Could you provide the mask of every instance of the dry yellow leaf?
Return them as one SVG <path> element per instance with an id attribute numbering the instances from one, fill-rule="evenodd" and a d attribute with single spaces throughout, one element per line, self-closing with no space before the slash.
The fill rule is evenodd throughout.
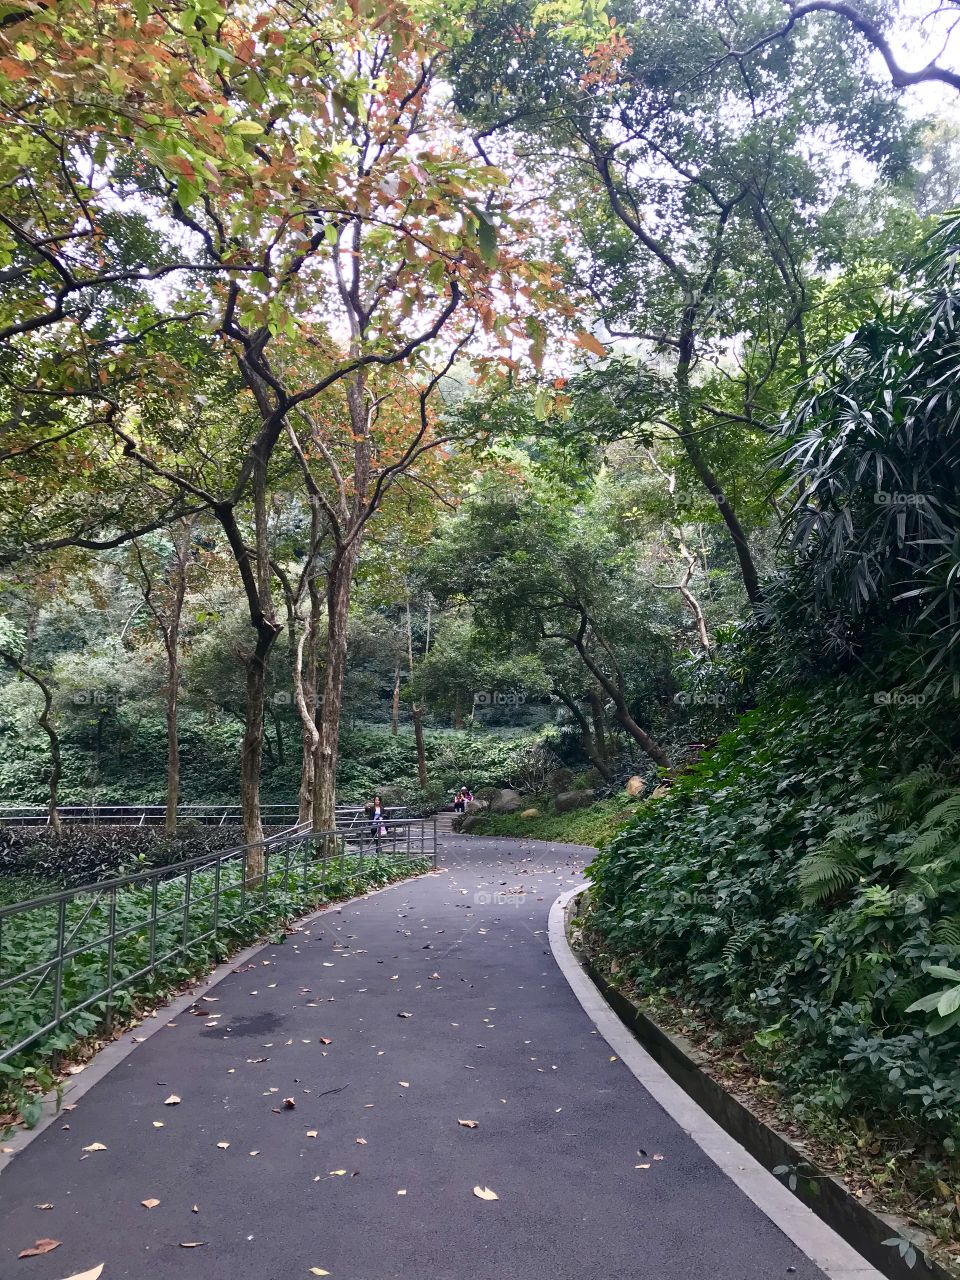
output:
<path id="1" fill-rule="evenodd" d="M 156 1207 L 160 1204 L 160 1200 L 156 1198 L 148 1198 L 140 1202 L 146 1209 L 152 1209 Z"/>
<path id="2" fill-rule="evenodd" d="M 181 1098 L 178 1095 L 172 1094 L 165 1100 L 164 1105 L 172 1106 L 173 1105 L 177 1105 L 181 1102 Z"/>
<path id="3" fill-rule="evenodd" d="M 458 1125 L 470 1129 L 474 1129 L 478 1127 L 478 1122 L 474 1120 L 470 1120 L 458 1119 Z"/>
<path id="4" fill-rule="evenodd" d="M 83 1151 L 89 1153 L 107 1150 L 106 1145 L 98 1142 L 95 1142 L 82 1148 Z"/>
<path id="5" fill-rule="evenodd" d="M 224 1150 L 229 1149 L 230 1143 L 226 1141 L 217 1143 L 217 1148 Z"/>
<path id="6" fill-rule="evenodd" d="M 160 1128 L 164 1127 L 164 1122 L 154 1121 L 153 1120 L 152 1124 L 154 1128 Z"/>
<path id="7" fill-rule="evenodd" d="M 477 1185 L 473 1189 L 473 1193 L 476 1197 L 486 1201 L 494 1201 L 499 1199 L 498 1195 L 489 1188 Z"/>
<path id="8" fill-rule="evenodd" d="M 310 1274 L 317 1276 L 327 1276 L 331 1274 L 328 1271 L 318 1267 L 310 1267 Z"/>
<path id="9" fill-rule="evenodd" d="M 330 1171 L 330 1176 L 342 1176 L 346 1174 L 346 1169 L 339 1169 Z"/>
<path id="10" fill-rule="evenodd" d="M 101 1263 L 93 1268 L 66 1278 L 66 1280 L 98 1280 L 102 1273 L 105 1264 Z"/>
<path id="11" fill-rule="evenodd" d="M 356 1143 L 360 1145 L 367 1145 L 367 1140 L 361 1137 L 356 1138 Z"/>
<path id="12" fill-rule="evenodd" d="M 319 1135 L 317 1130 L 306 1130 L 306 1136 L 310 1138 L 315 1138 Z"/>

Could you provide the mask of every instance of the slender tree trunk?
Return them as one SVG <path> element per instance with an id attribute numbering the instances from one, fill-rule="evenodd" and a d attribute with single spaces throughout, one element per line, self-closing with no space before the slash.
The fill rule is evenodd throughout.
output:
<path id="1" fill-rule="evenodd" d="M 396 665 L 395 672 L 392 700 L 391 713 L 391 732 L 394 736 L 398 733 L 399 725 L 400 691 L 400 666 Z"/>
<path id="2" fill-rule="evenodd" d="M 178 729 L 178 702 L 180 671 L 177 637 L 177 630 L 172 630 L 168 652 L 168 665 L 166 703 L 167 749 L 165 830 L 168 835 L 175 835 L 177 827 L 177 814 L 179 794 L 180 765 Z"/>
<path id="3" fill-rule="evenodd" d="M 422 721 L 423 707 L 414 699 L 411 709 L 414 728 L 417 758 L 418 780 L 421 788 L 427 788 L 428 782 L 425 748 L 423 736 Z M 407 642 L 409 673 L 412 688 L 414 674 L 414 664 L 412 619 L 409 596 L 406 601 Z M 427 642 L 429 645 L 429 637 L 430 615 L 428 610 L 427 628 Z"/>
<path id="4" fill-rule="evenodd" d="M 264 739 L 266 669 L 269 655 L 279 631 L 265 622 L 258 629 L 257 643 L 246 664 L 246 701 L 245 726 L 241 752 L 240 789 L 244 841 L 247 846 L 245 872 L 247 883 L 257 883 L 262 879 L 265 867 L 265 855 L 260 796 L 260 784 Z"/>
<path id="5" fill-rule="evenodd" d="M 453 728 L 460 731 L 463 727 L 462 698 L 460 688 L 458 688 L 455 695 L 455 700 L 453 718 Z"/>
<path id="6" fill-rule="evenodd" d="M 298 821 L 301 825 L 312 824 L 314 776 L 319 734 L 317 726 L 317 636 L 319 624 L 320 600 L 316 583 L 313 579 L 310 584 L 310 615 L 299 641 L 294 666 L 294 693 L 302 727 L 302 762 L 298 809 Z M 303 661 L 306 650 L 306 669 L 304 673 Z"/>
<path id="7" fill-rule="evenodd" d="M 604 714 L 602 700 L 596 689 L 591 689 L 588 695 L 593 725 L 593 735 L 598 756 L 606 762 L 609 754 L 606 740 Z"/>
<path id="8" fill-rule="evenodd" d="M 669 761 L 664 751 L 636 722 L 630 713 L 623 687 L 621 674 L 617 671 L 617 679 L 613 680 L 607 676 L 594 660 L 587 649 L 581 633 L 574 639 L 573 643 L 584 664 L 613 702 L 617 719 L 620 724 L 651 758 L 664 767 L 668 766 Z"/>
<path id="9" fill-rule="evenodd" d="M 179 797 L 180 767 L 178 720 L 180 673 L 179 639 L 186 588 L 191 528 L 185 520 L 179 524 L 173 536 L 174 554 L 171 594 L 165 620 L 156 606 L 153 611 L 161 627 L 167 658 L 167 681 L 166 704 L 167 750 L 165 832 L 173 836 L 177 828 L 177 813 Z"/>
<path id="10" fill-rule="evenodd" d="M 420 787 L 424 789 L 428 786 L 428 779 L 424 738 L 422 723 L 423 708 L 416 704 L 412 709 L 416 748 L 418 777 Z"/>
<path id="11" fill-rule="evenodd" d="M 347 548 L 337 547 L 328 573 L 327 594 L 326 660 L 323 675 L 321 713 L 314 780 L 313 829 L 316 833 L 335 830 L 336 778 L 343 691 L 346 669 L 348 621 L 353 575 L 359 551 L 357 538 Z"/>
<path id="12" fill-rule="evenodd" d="M 680 423 L 678 434 L 687 455 L 696 473 L 718 507 L 734 546 L 747 596 L 752 604 L 757 605 L 761 600 L 759 581 L 748 538 L 727 495 L 704 457 L 694 430 L 691 410 L 690 371 L 694 343 L 693 334 L 688 330 L 681 334 L 679 357 L 675 376 L 678 393 L 678 404 Z"/>
<path id="13" fill-rule="evenodd" d="M 584 753 L 601 775 L 605 781 L 612 782 L 613 774 L 604 756 L 598 751 L 594 735 L 591 731 L 590 725 L 586 717 L 574 699 L 564 691 L 558 688 L 557 695 L 570 711 L 577 723 L 581 733 L 581 746 Z"/>

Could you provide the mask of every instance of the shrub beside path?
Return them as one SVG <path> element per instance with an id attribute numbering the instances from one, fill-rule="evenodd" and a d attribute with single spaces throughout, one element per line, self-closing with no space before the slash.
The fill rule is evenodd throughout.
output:
<path id="1" fill-rule="evenodd" d="M 547 941 L 547 913 L 558 893 L 576 883 L 591 852 L 580 847 L 513 840 L 447 838 L 443 870 L 330 911 L 230 974 L 202 1005 L 203 1017 L 184 1014 L 137 1048 L 12 1162 L 0 1181 L 0 1277 L 58 1280 L 103 1264 L 102 1280 L 285 1280 L 327 1274 L 334 1280 L 582 1280 L 586 1277 L 662 1280 L 822 1280 L 822 1273 L 724 1175 L 650 1097 L 596 1031 L 556 966 Z M 43 1239 L 61 1242 L 51 1252 L 20 1260 L 17 1254 Z"/>

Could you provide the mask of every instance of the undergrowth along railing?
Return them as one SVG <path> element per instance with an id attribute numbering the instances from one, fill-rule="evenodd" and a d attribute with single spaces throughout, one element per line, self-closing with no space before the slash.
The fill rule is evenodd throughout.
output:
<path id="1" fill-rule="evenodd" d="M 57 811 L 63 825 L 163 826 L 167 811 L 164 805 L 68 804 L 59 806 Z M 189 804 L 179 806 L 177 812 L 178 822 L 194 822 L 207 826 L 239 825 L 242 821 L 242 811 L 237 804 Z M 0 826 L 36 826 L 49 824 L 49 814 L 46 806 L 41 805 L 0 803 Z M 266 828 L 292 827 L 298 822 L 298 805 L 291 803 L 265 805 L 261 809 L 263 823 Z M 362 824 L 366 817 L 365 807 L 342 805 L 335 810 L 337 828 Z M 408 811 L 402 805 L 384 809 L 386 816 L 401 817 Z"/>
<path id="2" fill-rule="evenodd" d="M 135 993 L 149 994 L 160 975 L 186 978 L 201 970 L 205 959 L 225 957 L 238 944 L 335 896 L 396 878 L 405 870 L 436 865 L 436 821 L 408 819 L 388 823 L 385 830 L 315 833 L 296 830 L 264 841 L 262 874 L 251 880 L 246 869 L 247 846 L 202 855 L 183 862 L 49 894 L 0 909 L 0 1067 L 40 1041 L 45 1052 L 63 1050 L 132 1007 Z"/>

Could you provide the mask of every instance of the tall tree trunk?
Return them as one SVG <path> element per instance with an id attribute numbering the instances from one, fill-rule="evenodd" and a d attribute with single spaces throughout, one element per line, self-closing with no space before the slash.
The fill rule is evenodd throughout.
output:
<path id="1" fill-rule="evenodd" d="M 678 405 L 680 424 L 678 435 L 694 470 L 718 507 L 734 545 L 746 593 L 751 604 L 758 605 L 761 600 L 759 581 L 748 538 L 727 495 L 704 457 L 695 433 L 691 408 L 690 369 L 694 351 L 694 338 L 691 330 L 685 328 L 681 333 L 678 362 L 675 375 L 678 394 Z"/>
<path id="2" fill-rule="evenodd" d="M 395 673 L 393 690 L 391 712 L 391 732 L 394 736 L 398 733 L 399 725 L 400 691 L 400 667 L 398 663 L 395 669 Z"/>
<path id="3" fill-rule="evenodd" d="M 460 731 L 463 727 L 462 698 L 461 691 L 458 687 L 455 694 L 455 700 L 453 718 L 453 728 Z"/>
<path id="4" fill-rule="evenodd" d="M 246 664 L 246 692 L 245 725 L 241 753 L 240 788 L 241 806 L 246 852 L 245 874 L 248 883 L 257 883 L 264 877 L 265 855 L 260 796 L 260 781 L 263 751 L 266 671 L 269 655 L 278 634 L 278 629 L 264 622 L 258 629 L 257 643 Z"/>
<path id="5" fill-rule="evenodd" d="M 607 783 L 612 781 L 613 775 L 604 756 L 598 751 L 594 735 L 591 731 L 590 725 L 585 715 L 574 699 L 563 690 L 557 687 L 557 695 L 570 711 L 577 723 L 581 733 L 581 746 L 585 754 Z"/>
<path id="6" fill-rule="evenodd" d="M 420 787 L 424 789 L 428 786 L 428 779 L 424 738 L 422 723 L 423 708 L 416 704 L 412 709 L 416 748 L 418 777 Z"/>
<path id="7" fill-rule="evenodd" d="M 178 727 L 178 701 L 180 670 L 176 630 L 171 634 L 171 643 L 168 649 L 168 665 L 166 703 L 167 749 L 165 830 L 168 835 L 175 835 L 177 827 L 177 814 L 179 794 L 180 766 Z"/>
<path id="8" fill-rule="evenodd" d="M 326 659 L 323 673 L 321 714 L 314 779 L 313 828 L 315 832 L 335 830 L 336 778 L 343 691 L 346 669 L 348 621 L 353 575 L 359 551 L 358 538 L 346 547 L 338 547 L 331 562 L 327 583 Z"/>
<path id="9" fill-rule="evenodd" d="M 177 811 L 179 798 L 180 764 L 178 721 L 180 670 L 179 637 L 187 583 L 191 529 L 188 521 L 182 521 L 173 534 L 174 556 L 171 594 L 165 618 L 156 607 L 154 613 L 161 627 L 167 658 L 167 682 L 166 705 L 167 746 L 165 832 L 173 836 L 177 828 Z"/>
<path id="10" fill-rule="evenodd" d="M 302 759 L 298 806 L 298 821 L 301 825 L 312 824 L 314 777 L 319 734 L 317 723 L 317 643 L 321 602 L 315 578 L 309 584 L 310 598 L 310 615 L 299 641 L 294 666 L 294 688 L 295 698 L 302 725 Z M 304 653 L 306 653 L 306 668 L 304 669 Z"/>
<path id="11" fill-rule="evenodd" d="M 630 713 L 625 694 L 622 674 L 617 670 L 615 679 L 611 679 L 598 665 L 588 651 L 584 639 L 587 620 L 584 616 L 580 630 L 572 642 L 584 664 L 613 702 L 617 719 L 620 724 L 651 758 L 664 767 L 668 766 L 669 761 L 663 749 L 639 726 Z"/>
<path id="12" fill-rule="evenodd" d="M 602 700 L 596 689 L 590 689 L 588 697 L 593 725 L 593 735 L 596 745 L 597 754 L 606 762 L 609 754 L 606 741 L 604 712 Z"/>
<path id="13" fill-rule="evenodd" d="M 417 759 L 418 779 L 421 788 L 427 788 L 428 782 L 425 748 L 422 725 L 422 719 L 423 707 L 415 699 L 410 707 L 414 726 Z M 409 672 L 412 687 L 414 674 L 413 636 L 410 600 L 408 595 L 406 602 L 407 641 Z M 428 626 L 427 639 L 429 644 L 429 620 L 430 616 L 428 611 Z"/>

